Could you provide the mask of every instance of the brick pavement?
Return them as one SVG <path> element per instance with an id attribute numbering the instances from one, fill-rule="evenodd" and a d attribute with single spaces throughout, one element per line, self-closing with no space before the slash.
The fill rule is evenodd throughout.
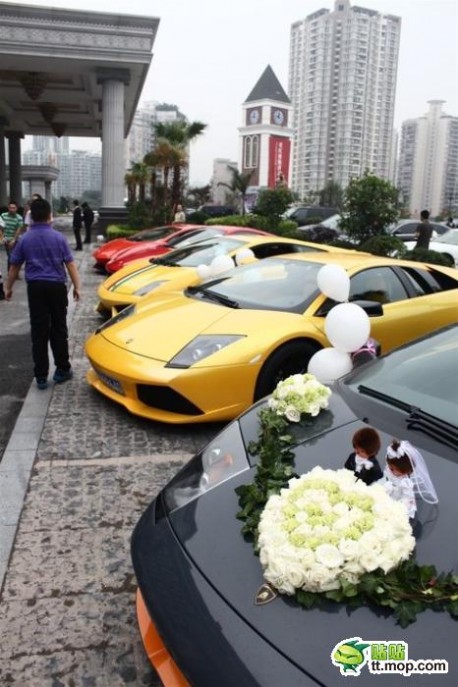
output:
<path id="1" fill-rule="evenodd" d="M 124 409 L 99 395 L 86 384 L 85 375 L 88 366 L 83 349 L 85 338 L 100 322 L 95 311 L 96 289 L 102 278 L 92 270 L 89 250 L 85 246 L 85 252 L 79 256 L 83 285 L 83 300 L 73 308 L 70 332 L 72 363 L 76 377 L 70 382 L 39 393 L 32 384 L 23 407 L 32 409 L 27 416 L 19 418 L 0 466 L 0 485 L 6 486 L 6 497 L 0 507 L 0 564 L 2 555 L 1 537 L 6 531 L 14 543 L 8 559 L 0 601 L 0 684 L 21 687 L 88 687 L 155 686 L 161 684 L 145 658 L 136 625 L 134 601 L 135 581 L 130 561 L 129 540 L 134 525 L 146 505 L 186 460 L 218 431 L 220 426 L 175 427 L 151 422 L 129 415 Z"/>

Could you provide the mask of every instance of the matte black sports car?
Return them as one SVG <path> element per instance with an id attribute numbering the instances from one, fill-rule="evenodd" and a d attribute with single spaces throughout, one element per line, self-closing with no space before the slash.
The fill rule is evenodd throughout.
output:
<path id="1" fill-rule="evenodd" d="M 255 467 L 246 446 L 258 437 L 260 402 L 225 428 L 201 453 L 195 456 L 151 503 L 135 528 L 132 540 L 132 555 L 139 588 L 137 608 L 144 644 L 165 685 L 194 685 L 198 687 L 269 687 L 348 686 L 348 681 L 331 662 L 332 648 L 349 638 L 408 643 L 409 659 L 447 660 L 449 669 L 441 674 L 377 675 L 366 670 L 360 679 L 361 685 L 450 687 L 458 684 L 458 625 L 449 613 L 427 610 L 418 614 L 416 622 L 403 629 L 389 612 L 365 606 L 350 611 L 347 606 L 326 601 L 321 609 L 304 610 L 291 597 L 279 596 L 266 605 L 255 605 L 256 594 L 263 581 L 261 565 L 250 544 L 241 535 L 241 522 L 235 518 L 240 506 L 234 488 L 252 481 Z M 439 499 L 438 505 L 429 505 L 417 498 L 417 514 L 414 526 L 417 562 L 436 565 L 438 571 L 450 572 L 458 570 L 458 550 L 456 532 L 458 509 L 457 486 L 458 325 L 431 335 L 362 366 L 334 385 L 329 408 L 320 413 L 315 424 L 300 429 L 295 450 L 295 470 L 302 474 L 318 464 L 325 468 L 341 468 L 351 449 L 351 437 L 357 428 L 370 424 L 378 430 L 385 448 L 394 436 L 408 441 L 422 451 Z"/>

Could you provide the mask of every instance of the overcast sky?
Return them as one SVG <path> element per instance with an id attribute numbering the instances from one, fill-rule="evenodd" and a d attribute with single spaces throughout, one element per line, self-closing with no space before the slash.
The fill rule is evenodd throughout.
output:
<path id="1" fill-rule="evenodd" d="M 287 92 L 290 28 L 292 23 L 321 8 L 334 9 L 334 0 L 280 0 L 276 3 L 262 0 L 137 0 L 28 0 L 17 4 L 40 5 L 159 17 L 160 22 L 153 50 L 154 55 L 140 102 L 155 100 L 177 105 L 190 121 L 201 121 L 207 124 L 206 132 L 191 147 L 190 180 L 192 185 L 203 185 L 209 182 L 214 157 L 238 159 L 238 127 L 241 123 L 241 106 L 269 63 Z M 423 115 L 428 108 L 427 101 L 433 99 L 445 99 L 444 111 L 458 117 L 458 0 L 362 0 L 353 4 L 402 17 L 401 38 L 394 126 L 399 127 L 403 120 Z M 91 145 L 72 139 L 72 148 L 95 147 Z"/>

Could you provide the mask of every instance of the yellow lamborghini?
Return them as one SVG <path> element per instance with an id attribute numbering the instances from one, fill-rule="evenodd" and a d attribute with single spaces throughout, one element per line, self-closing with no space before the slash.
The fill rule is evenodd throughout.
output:
<path id="1" fill-rule="evenodd" d="M 383 353 L 457 319 L 458 287 L 458 272 L 450 268 L 350 252 L 346 254 L 332 253 L 304 253 L 272 257 L 241 266 L 201 285 L 189 287 L 181 293 L 171 291 L 128 307 L 102 325 L 86 342 L 86 352 L 91 364 L 87 379 L 94 388 L 139 416 L 172 423 L 191 423 L 228 420 L 238 415 L 256 400 L 272 391 L 279 380 L 291 374 L 305 371 L 311 355 L 319 349 L 330 345 L 324 331 L 325 316 L 334 304 L 317 289 L 317 275 L 322 265 L 329 263 L 342 265 L 350 277 L 350 300 L 359 303 L 371 317 L 371 335 L 380 342 Z"/>
<path id="2" fill-rule="evenodd" d="M 114 315 L 126 306 L 137 302 L 147 294 L 157 295 L 167 290 L 181 290 L 186 287 L 198 284 L 201 280 L 197 270 L 199 265 L 210 265 L 214 259 L 221 255 L 230 255 L 236 265 L 238 255 L 243 255 L 243 249 L 250 249 L 256 259 L 288 253 L 305 252 L 343 252 L 335 247 L 272 235 L 256 236 L 243 233 L 243 228 L 239 228 L 241 233 L 215 236 L 175 250 L 165 255 L 134 261 L 119 270 L 105 280 L 98 288 L 99 303 L 96 310 L 101 313 Z"/>

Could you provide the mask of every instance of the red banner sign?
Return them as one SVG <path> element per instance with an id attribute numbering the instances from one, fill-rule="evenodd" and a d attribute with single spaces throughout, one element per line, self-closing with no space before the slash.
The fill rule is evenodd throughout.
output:
<path id="1" fill-rule="evenodd" d="M 288 178 L 290 158 L 291 142 L 289 138 L 278 136 L 271 136 L 269 140 L 269 164 L 268 185 L 271 189 L 277 186 L 282 173 L 287 185 L 289 180 Z"/>

